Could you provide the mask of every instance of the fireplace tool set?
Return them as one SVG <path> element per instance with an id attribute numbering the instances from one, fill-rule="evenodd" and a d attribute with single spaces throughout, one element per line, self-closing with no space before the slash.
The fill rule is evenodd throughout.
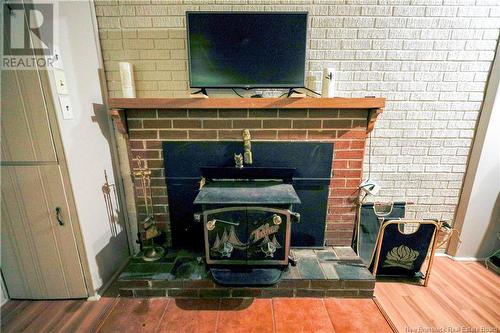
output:
<path id="1" fill-rule="evenodd" d="M 132 175 L 134 179 L 140 181 L 140 186 L 144 200 L 146 216 L 140 223 L 142 233 L 140 232 L 143 246 L 143 260 L 148 261 L 154 261 L 160 259 L 165 252 L 164 248 L 155 244 L 155 240 L 161 233 L 156 224 L 154 213 L 154 208 L 152 200 L 151 184 L 150 180 L 151 174 L 151 170 L 146 166 L 146 162 L 138 156 L 136 157 L 138 167 L 133 171 Z"/>

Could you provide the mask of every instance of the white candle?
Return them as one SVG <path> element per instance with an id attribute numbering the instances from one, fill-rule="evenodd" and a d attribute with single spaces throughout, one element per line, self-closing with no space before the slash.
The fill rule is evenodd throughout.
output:
<path id="1" fill-rule="evenodd" d="M 333 68 L 324 68 L 322 78 L 322 97 L 334 97 L 335 83 L 335 69 Z"/>
<path id="2" fill-rule="evenodd" d="M 121 62 L 119 63 L 121 82 L 123 98 L 134 98 L 136 97 L 135 88 L 134 75 L 133 70 L 133 66 L 131 63 L 125 62 Z"/>

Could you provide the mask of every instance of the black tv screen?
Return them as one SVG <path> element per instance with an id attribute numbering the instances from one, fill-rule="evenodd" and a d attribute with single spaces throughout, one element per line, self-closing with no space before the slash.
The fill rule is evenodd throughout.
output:
<path id="1" fill-rule="evenodd" d="M 303 12 L 271 13 L 237 12 L 187 12 L 187 21 L 190 87 L 196 88 L 251 88 L 255 87 L 266 88 L 281 88 L 304 87 L 307 22 L 307 13 Z"/>

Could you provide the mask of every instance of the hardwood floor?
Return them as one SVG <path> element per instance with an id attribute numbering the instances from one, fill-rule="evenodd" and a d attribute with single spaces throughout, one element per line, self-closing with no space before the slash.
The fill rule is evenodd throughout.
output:
<path id="1" fill-rule="evenodd" d="M 11 300 L 1 308 L 1 332 L 95 332 L 109 311 L 110 311 L 117 299 L 113 298 L 102 298 L 97 302 L 90 302 L 82 300 L 40 301 L 21 301 Z"/>
<path id="2" fill-rule="evenodd" d="M 482 329 L 486 332 L 491 331 L 496 332 L 500 327 L 500 278 L 494 273 L 486 269 L 482 264 L 475 262 L 457 262 L 449 258 L 437 257 L 435 262 L 427 289 L 420 286 L 395 282 L 377 282 L 375 290 L 376 302 L 389 319 L 398 332 L 417 332 L 432 328 L 448 332 L 466 332 L 468 328 Z"/>
<path id="3" fill-rule="evenodd" d="M 461 263 L 445 258 L 436 258 L 428 288 L 397 282 L 376 282 L 376 301 L 368 299 L 318 299 L 308 298 L 242 299 L 181 299 L 155 298 L 143 299 L 104 297 L 96 303 L 79 300 L 49 301 L 10 301 L 1 308 L 1 332 L 173 332 L 177 333 L 192 332 L 278 332 L 328 332 L 345 333 L 366 332 L 387 333 L 392 332 L 391 325 L 397 332 L 429 332 L 444 328 L 443 332 L 466 332 L 470 328 L 494 331 L 500 327 L 500 278 L 477 263 Z"/>

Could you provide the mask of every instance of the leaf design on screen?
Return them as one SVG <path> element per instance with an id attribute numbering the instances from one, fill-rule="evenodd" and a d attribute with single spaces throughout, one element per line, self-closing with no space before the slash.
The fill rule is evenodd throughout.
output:
<path id="1" fill-rule="evenodd" d="M 414 262 L 417 258 L 419 254 L 418 252 L 404 245 L 400 245 L 399 247 L 395 247 L 389 251 L 383 264 L 383 267 L 399 267 L 411 270 L 414 268 Z"/>

